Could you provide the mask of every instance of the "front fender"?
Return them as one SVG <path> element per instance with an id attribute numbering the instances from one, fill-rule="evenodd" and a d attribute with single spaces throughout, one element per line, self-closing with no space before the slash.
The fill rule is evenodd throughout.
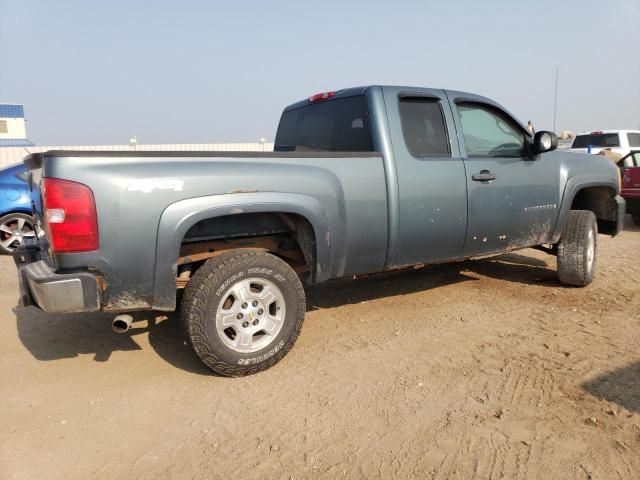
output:
<path id="1" fill-rule="evenodd" d="M 614 192 L 618 192 L 618 185 L 615 178 L 603 178 L 603 174 L 594 173 L 592 174 L 583 174 L 574 176 L 568 179 L 565 186 L 559 213 L 550 243 L 557 243 L 566 225 L 567 217 L 577 193 L 584 188 L 593 187 L 604 187 L 611 188 Z"/>
<path id="2" fill-rule="evenodd" d="M 314 229 L 316 244 L 316 280 L 323 281 L 336 275 L 331 269 L 343 264 L 346 255 L 345 234 L 345 223 L 337 209 L 333 211 L 326 208 L 315 198 L 300 194 L 271 192 L 251 192 L 206 196 L 182 200 L 169 205 L 162 213 L 158 227 L 154 284 L 153 309 L 173 311 L 176 306 L 176 286 L 177 262 L 182 241 L 188 230 L 199 221 L 215 217 L 238 214 L 275 212 L 296 214 L 305 218 Z"/>

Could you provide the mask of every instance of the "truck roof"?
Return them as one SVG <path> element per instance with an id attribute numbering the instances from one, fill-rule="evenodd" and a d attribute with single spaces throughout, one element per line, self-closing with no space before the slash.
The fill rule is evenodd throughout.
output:
<path id="1" fill-rule="evenodd" d="M 363 95 L 367 89 L 373 86 L 364 86 L 362 87 L 354 87 L 331 91 L 332 95 L 332 98 L 337 98 L 348 97 L 358 95 Z M 285 112 L 304 106 L 308 105 L 310 102 L 310 97 L 303 100 L 296 102 L 285 107 L 284 112 Z"/>
<path id="2" fill-rule="evenodd" d="M 348 88 L 319 93 L 289 105 L 283 109 L 283 113 L 302 107 L 309 105 L 314 97 L 326 101 L 358 95 L 364 95 L 368 89 L 375 88 L 401 90 L 406 90 L 407 93 L 414 93 L 419 94 L 423 92 L 428 94 L 430 91 L 437 90 L 449 94 L 458 99 L 463 99 L 467 101 L 477 101 L 493 105 L 505 111 L 526 131 L 526 126 L 519 119 L 503 106 L 491 99 L 483 96 L 467 92 L 457 91 L 438 88 L 409 86 L 387 85 L 368 85 Z M 329 95 L 329 97 L 322 97 L 322 95 Z"/>
<path id="3" fill-rule="evenodd" d="M 576 136 L 581 135 L 601 134 L 620 133 L 640 133 L 640 130 L 620 129 L 612 129 L 610 130 L 595 130 L 587 131 L 576 133 Z"/>

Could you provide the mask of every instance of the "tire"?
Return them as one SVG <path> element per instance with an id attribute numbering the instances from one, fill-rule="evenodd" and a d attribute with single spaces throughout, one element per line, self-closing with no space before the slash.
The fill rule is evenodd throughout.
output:
<path id="1" fill-rule="evenodd" d="M 15 248 L 22 244 L 24 238 L 36 238 L 34 217 L 20 213 L 11 213 L 0 217 L 0 254 L 11 254 Z"/>
<path id="2" fill-rule="evenodd" d="M 558 275 L 560 282 L 566 285 L 581 287 L 587 286 L 593 281 L 597 260 L 597 221 L 593 212 L 585 210 L 570 210 L 564 232 L 558 245 L 558 254 L 557 258 L 558 270 Z"/>
<path id="3" fill-rule="evenodd" d="M 267 369 L 279 362 L 293 346 L 301 330 L 306 309 L 304 289 L 295 271 L 280 258 L 260 250 L 244 249 L 228 251 L 208 260 L 197 271 L 186 286 L 181 308 L 181 315 L 188 340 L 195 352 L 205 365 L 218 374 L 230 377 L 250 375 Z"/>
<path id="4" fill-rule="evenodd" d="M 632 220 L 635 225 L 640 226 L 640 213 L 634 213 L 636 214 L 632 214 Z"/>

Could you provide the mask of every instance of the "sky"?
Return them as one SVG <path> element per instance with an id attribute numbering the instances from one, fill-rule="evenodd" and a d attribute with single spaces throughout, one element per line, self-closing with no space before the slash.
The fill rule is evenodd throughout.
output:
<path id="1" fill-rule="evenodd" d="M 454 89 L 481 94 L 498 101 L 524 122 L 532 120 L 537 130 L 553 129 L 555 74 L 559 68 L 559 81 L 556 132 L 640 127 L 640 0 L 525 1 L 517 0 L 378 1 L 192 0 L 176 1 L 0 0 L 0 102 L 24 104 L 29 138 L 38 145 L 124 144 L 135 133 L 139 143 L 189 143 L 254 142 L 263 136 L 272 142 L 283 107 L 317 92 L 362 85 L 382 84 Z"/>

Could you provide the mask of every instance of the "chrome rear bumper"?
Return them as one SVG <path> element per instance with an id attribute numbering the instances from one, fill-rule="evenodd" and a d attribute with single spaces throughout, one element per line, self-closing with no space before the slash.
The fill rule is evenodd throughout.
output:
<path id="1" fill-rule="evenodd" d="M 39 259 L 39 250 L 29 247 L 18 248 L 14 253 L 14 258 L 18 271 L 22 301 L 25 306 L 34 305 L 49 313 L 63 313 L 96 311 L 100 309 L 100 299 L 97 279 L 94 275 L 87 273 L 57 274 L 51 266 L 44 261 Z"/>

